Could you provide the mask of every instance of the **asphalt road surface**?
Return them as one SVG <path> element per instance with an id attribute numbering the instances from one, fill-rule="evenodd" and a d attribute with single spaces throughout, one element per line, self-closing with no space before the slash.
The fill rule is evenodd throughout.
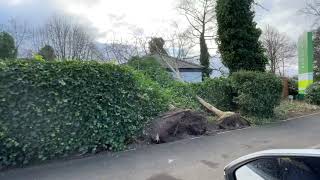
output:
<path id="1" fill-rule="evenodd" d="M 223 179 L 223 167 L 236 158 L 261 150 L 276 149 L 285 149 L 320 148 L 320 114 L 318 114 L 262 127 L 257 127 L 228 132 L 216 135 L 184 140 L 177 142 L 146 147 L 136 150 L 118 153 L 113 153 L 101 154 L 86 158 L 52 163 L 20 169 L 14 169 L 0 173 L 0 180 L 219 180 Z"/>

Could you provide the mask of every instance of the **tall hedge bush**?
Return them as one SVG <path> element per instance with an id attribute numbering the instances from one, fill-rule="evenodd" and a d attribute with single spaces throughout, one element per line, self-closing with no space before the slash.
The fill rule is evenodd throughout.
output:
<path id="1" fill-rule="evenodd" d="M 159 90 L 159 86 L 135 71 L 127 67 L 120 67 L 115 65 L 92 62 L 55 62 L 13 61 L 11 62 L 1 62 L 0 71 L 0 167 L 27 164 L 31 161 L 39 161 L 77 153 L 94 152 L 98 150 L 119 150 L 138 133 L 149 120 L 168 107 L 168 98 Z"/>
<path id="2" fill-rule="evenodd" d="M 254 10 L 255 0 L 216 0 L 216 13 L 218 30 L 217 31 L 217 42 L 219 50 L 221 54 L 223 64 L 229 69 L 230 73 L 233 73 L 241 70 L 256 71 L 260 71 L 264 72 L 266 65 L 268 62 L 267 58 L 264 54 L 264 49 L 259 39 L 262 32 L 258 27 L 257 29 L 257 24 L 254 19 L 255 18 L 255 14 Z"/>
<path id="3" fill-rule="evenodd" d="M 232 86 L 231 80 L 228 78 L 217 78 L 211 79 L 207 78 L 204 82 L 200 83 L 198 87 L 197 88 L 197 94 L 203 98 L 211 104 L 222 110 L 227 111 L 231 111 L 235 109 L 236 105 L 234 101 L 234 97 L 236 96 L 236 92 Z"/>
<path id="4" fill-rule="evenodd" d="M 234 87 L 237 91 L 238 96 L 237 97 L 237 103 L 239 107 L 242 114 L 247 115 L 251 115 L 261 117 L 272 117 L 274 114 L 274 110 L 275 106 L 279 105 L 281 100 L 282 90 L 282 83 L 281 79 L 272 74 L 268 73 L 255 72 L 247 71 L 241 71 L 232 74 L 231 79 Z"/>
<path id="5" fill-rule="evenodd" d="M 307 102 L 308 102 L 315 105 L 320 105 L 320 83 L 318 82 L 317 82 L 313 84 L 306 89 L 306 95 L 305 97 Z"/>

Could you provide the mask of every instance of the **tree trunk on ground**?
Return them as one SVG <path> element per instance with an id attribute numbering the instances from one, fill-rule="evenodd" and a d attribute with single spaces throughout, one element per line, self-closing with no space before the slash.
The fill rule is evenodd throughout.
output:
<path id="1" fill-rule="evenodd" d="M 220 128 L 225 129 L 236 129 L 245 127 L 250 126 L 250 122 L 247 121 L 247 120 L 240 116 L 240 114 L 232 112 L 224 112 L 220 110 L 212 105 L 208 103 L 204 100 L 198 96 L 196 97 L 200 103 L 210 111 L 214 113 L 214 114 L 218 116 L 218 124 Z"/>
<path id="2" fill-rule="evenodd" d="M 250 123 L 239 115 L 239 114 L 232 112 L 224 112 L 215 107 L 208 103 L 204 100 L 198 96 L 196 97 L 200 103 L 210 111 L 217 115 L 219 117 L 218 121 L 220 128 L 225 129 L 236 129 L 238 128 L 250 126 Z M 177 71 L 168 63 L 167 63 L 170 68 L 174 73 L 179 74 L 179 73 L 178 69 Z M 184 82 L 182 78 L 180 76 L 176 76 L 179 81 Z M 173 107 L 175 106 L 171 105 L 170 109 L 175 108 Z"/>

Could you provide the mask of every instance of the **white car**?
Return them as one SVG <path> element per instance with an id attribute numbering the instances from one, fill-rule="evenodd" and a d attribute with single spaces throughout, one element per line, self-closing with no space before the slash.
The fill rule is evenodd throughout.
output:
<path id="1" fill-rule="evenodd" d="M 272 150 L 264 151 L 248 155 L 240 158 L 234 161 L 225 167 L 225 179 L 228 180 L 320 180 L 320 150 L 310 149 L 303 150 Z"/>

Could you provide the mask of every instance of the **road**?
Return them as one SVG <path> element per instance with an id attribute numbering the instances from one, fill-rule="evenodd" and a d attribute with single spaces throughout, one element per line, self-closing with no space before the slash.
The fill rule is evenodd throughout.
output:
<path id="1" fill-rule="evenodd" d="M 261 127 L 257 127 L 228 132 L 216 135 L 184 140 L 177 142 L 146 147 L 136 150 L 118 153 L 101 154 L 86 158 L 53 163 L 20 169 L 16 169 L 0 173 L 0 180 L 128 180 L 213 180 L 218 180 L 223 179 L 223 167 L 233 160 L 247 154 L 262 150 L 273 149 L 281 149 L 292 148 L 296 149 L 307 148 L 320 148 L 320 114 L 319 114 Z"/>

